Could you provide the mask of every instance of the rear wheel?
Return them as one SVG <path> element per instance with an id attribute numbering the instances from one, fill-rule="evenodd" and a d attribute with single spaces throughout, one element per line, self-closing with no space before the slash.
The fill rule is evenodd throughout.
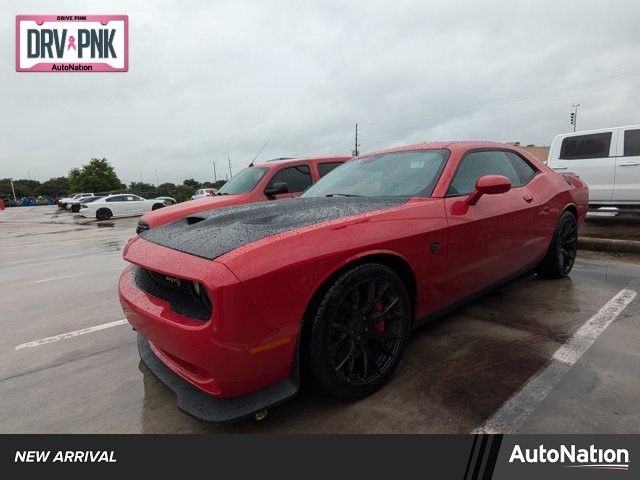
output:
<path id="1" fill-rule="evenodd" d="M 112 216 L 113 215 L 110 209 L 106 208 L 103 208 L 98 210 L 96 214 L 96 218 L 99 220 L 109 220 Z"/>
<path id="2" fill-rule="evenodd" d="M 388 267 L 378 264 L 365 264 L 354 267 L 343 274 L 331 285 L 324 295 L 314 315 L 304 349 L 308 373 L 314 386 L 331 395 L 347 398 L 362 398 L 379 389 L 392 375 L 400 361 L 410 329 L 411 311 L 409 299 L 403 283 L 396 273 Z"/>
<path id="3" fill-rule="evenodd" d="M 570 272 L 574 264 L 577 252 L 577 245 L 578 233 L 576 217 L 571 212 L 565 211 L 561 216 L 558 222 L 547 254 L 538 267 L 538 272 L 543 275 L 553 278 L 559 278 L 566 277 Z"/>

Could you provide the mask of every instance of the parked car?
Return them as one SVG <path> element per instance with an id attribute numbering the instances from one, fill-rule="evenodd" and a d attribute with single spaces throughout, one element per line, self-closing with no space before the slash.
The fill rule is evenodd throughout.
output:
<path id="1" fill-rule="evenodd" d="M 213 188 L 205 188 L 201 189 L 198 189 L 195 193 L 191 198 L 191 200 L 194 200 L 206 197 L 210 197 L 215 195 L 218 191 L 217 189 Z"/>
<path id="2" fill-rule="evenodd" d="M 81 204 L 79 214 L 85 217 L 101 220 L 107 220 L 113 217 L 141 215 L 146 212 L 165 207 L 164 202 L 154 199 L 148 200 L 133 194 L 116 194 L 104 197 L 85 204 Z"/>
<path id="3" fill-rule="evenodd" d="M 584 223 L 588 201 L 588 187 L 576 176 L 558 174 L 524 150 L 493 142 L 439 142 L 397 148 L 366 154 L 336 169 L 296 199 L 237 206 L 195 214 L 161 228 L 152 229 L 132 238 L 124 248 L 124 259 L 130 263 L 119 279 L 119 296 L 126 316 L 138 333 L 138 350 L 145 365 L 177 394 L 179 408 L 193 416 L 210 421 L 230 420 L 250 415 L 297 394 L 301 376 L 325 393 L 351 399 L 364 397 L 380 388 L 394 373 L 412 328 L 484 292 L 535 268 L 543 275 L 557 278 L 569 275 L 576 257 L 578 228 Z"/>
<path id="4" fill-rule="evenodd" d="M 586 182 L 589 187 L 591 209 L 608 206 L 640 208 L 640 125 L 617 127 L 564 134 L 556 136 L 551 145 L 547 164 L 559 172 L 573 172 Z"/>
<path id="5" fill-rule="evenodd" d="M 69 208 L 73 213 L 77 213 L 81 210 L 81 205 L 84 204 L 89 203 L 104 197 L 106 195 L 102 195 L 100 196 L 96 196 L 84 197 L 78 200 L 74 200 L 69 204 Z"/>
<path id="6" fill-rule="evenodd" d="M 162 201 L 165 205 L 165 206 L 169 206 L 174 205 L 178 203 L 174 198 L 165 196 L 160 196 L 162 197 L 156 197 L 156 200 L 158 200 Z"/>
<path id="7" fill-rule="evenodd" d="M 68 209 L 70 203 L 75 200 L 79 200 L 86 197 L 94 196 L 94 193 L 79 193 L 69 197 L 65 197 L 58 200 L 58 206 L 63 209 Z"/>
<path id="8" fill-rule="evenodd" d="M 186 202 L 159 211 L 146 214 L 138 221 L 137 233 L 169 223 L 183 217 L 207 210 L 235 205 L 271 200 L 276 200 L 298 196 L 307 188 L 335 168 L 351 158 L 347 156 L 331 156 L 293 159 L 283 159 L 275 161 L 270 161 L 245 168 L 235 175 L 219 189 L 218 193 L 214 196 Z"/>

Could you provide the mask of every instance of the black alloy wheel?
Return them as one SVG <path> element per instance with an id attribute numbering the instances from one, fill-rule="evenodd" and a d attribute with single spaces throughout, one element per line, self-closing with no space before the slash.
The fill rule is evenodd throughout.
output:
<path id="1" fill-rule="evenodd" d="M 312 374 L 322 390 L 333 395 L 350 398 L 361 398 L 378 389 L 391 375 L 399 363 L 409 331 L 411 311 L 405 287 L 394 271 L 384 265 L 367 264 L 355 267 L 341 276 L 327 292 L 318 310 L 312 326 L 310 352 Z"/>
<path id="2" fill-rule="evenodd" d="M 577 222 L 576 218 L 572 212 L 564 211 L 558 222 L 547 254 L 539 266 L 538 271 L 543 275 L 554 278 L 560 278 L 568 276 L 572 269 L 577 255 L 578 233 Z"/>

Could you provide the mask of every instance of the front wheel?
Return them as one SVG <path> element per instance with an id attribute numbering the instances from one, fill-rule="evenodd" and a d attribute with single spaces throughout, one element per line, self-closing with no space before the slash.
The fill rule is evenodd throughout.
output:
<path id="1" fill-rule="evenodd" d="M 161 203 L 157 203 L 152 206 L 152 211 L 154 211 L 161 208 L 165 207 L 165 204 Z"/>
<path id="2" fill-rule="evenodd" d="M 568 276 L 572 269 L 576 258 L 577 250 L 578 231 L 576 218 L 572 212 L 564 211 L 558 222 L 547 254 L 538 267 L 538 272 L 545 276 L 553 278 L 562 278 Z"/>
<path id="3" fill-rule="evenodd" d="M 307 369 L 312 383 L 322 391 L 334 396 L 354 399 L 364 397 L 379 389 L 392 375 L 399 363 L 409 334 L 411 318 L 411 309 L 408 295 L 402 281 L 395 272 L 388 267 L 380 264 L 365 264 L 351 268 L 339 277 L 327 290 L 314 313 L 304 348 Z"/>

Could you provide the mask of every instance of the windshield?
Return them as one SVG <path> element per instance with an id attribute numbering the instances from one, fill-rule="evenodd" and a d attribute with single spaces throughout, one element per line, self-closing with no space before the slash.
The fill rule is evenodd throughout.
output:
<path id="1" fill-rule="evenodd" d="M 246 193 L 253 189 L 266 172 L 267 169 L 255 167 L 249 167 L 244 169 L 234 176 L 218 190 L 218 195 L 222 195 L 229 194 L 229 195 Z"/>
<path id="2" fill-rule="evenodd" d="M 349 161 L 328 174 L 304 193 L 302 197 L 349 196 L 383 197 L 398 196 L 430 196 L 434 188 L 449 155 L 448 149 L 399 152 L 369 156 Z"/>

